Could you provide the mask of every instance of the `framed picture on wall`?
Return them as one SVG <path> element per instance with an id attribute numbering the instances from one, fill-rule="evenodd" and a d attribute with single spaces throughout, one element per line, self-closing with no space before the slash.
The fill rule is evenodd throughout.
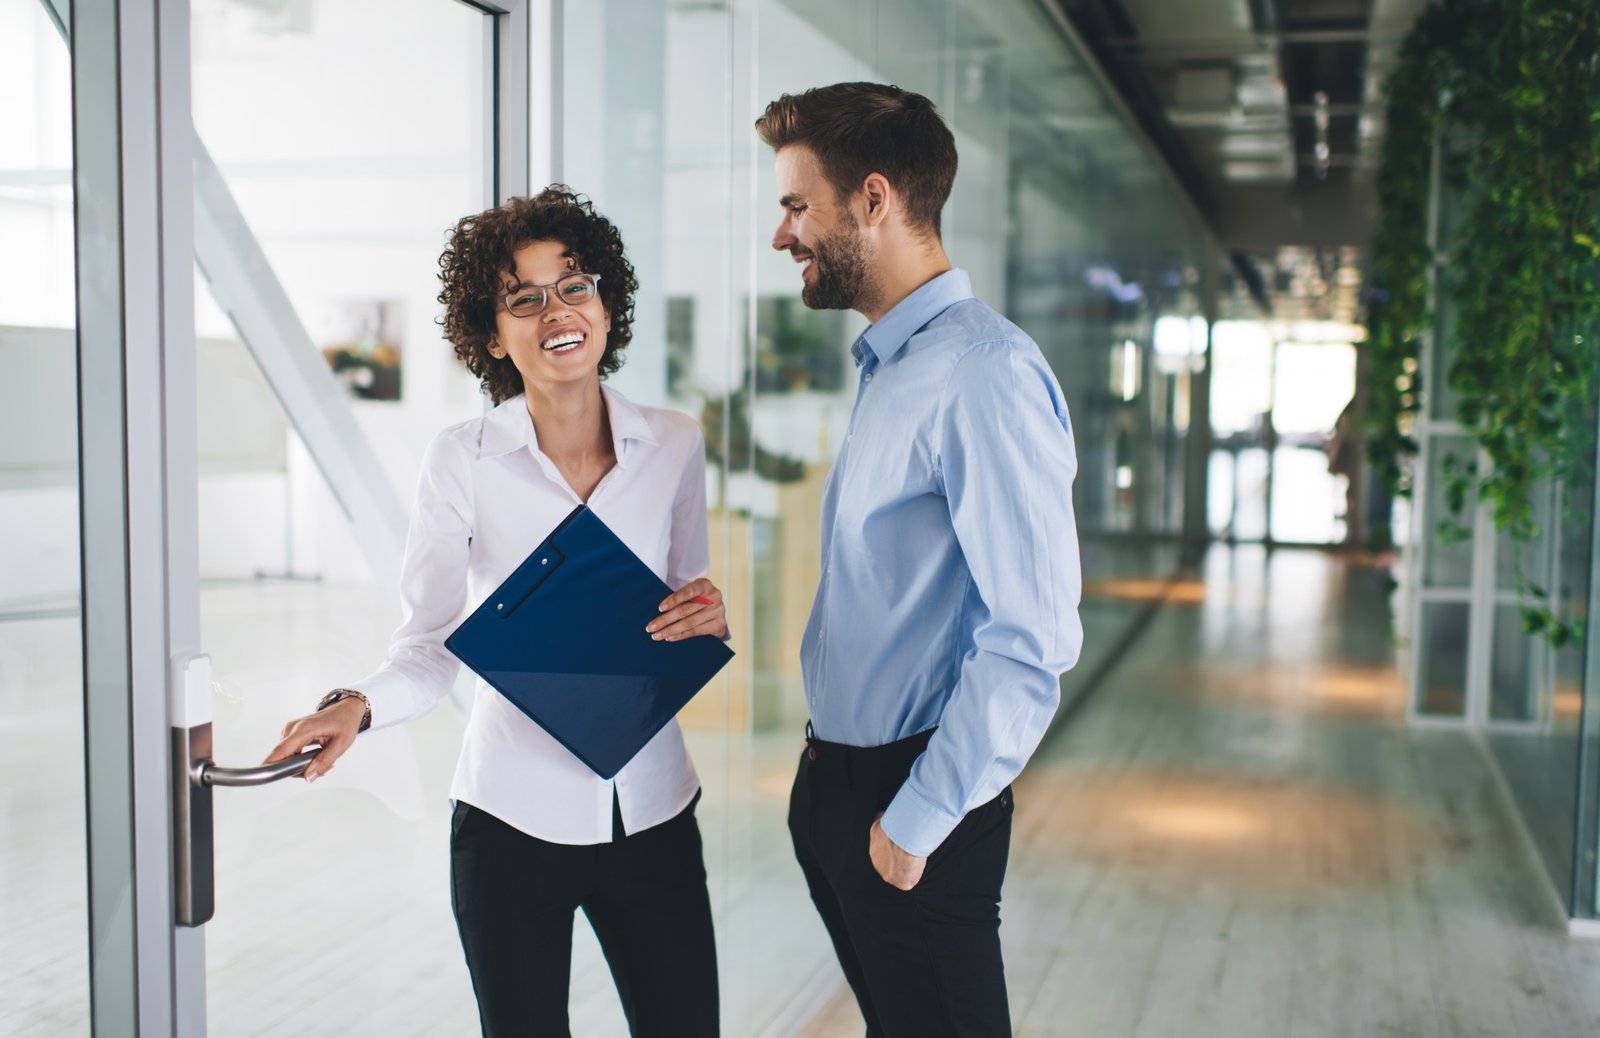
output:
<path id="1" fill-rule="evenodd" d="M 391 300 L 352 300 L 332 303 L 326 309 L 320 338 L 323 354 L 335 376 L 354 397 L 365 400 L 399 401 L 402 389 L 402 352 L 399 337 L 401 303 Z"/>

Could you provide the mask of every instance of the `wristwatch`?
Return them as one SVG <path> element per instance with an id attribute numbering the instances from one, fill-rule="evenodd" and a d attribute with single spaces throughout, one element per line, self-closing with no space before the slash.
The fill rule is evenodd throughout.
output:
<path id="1" fill-rule="evenodd" d="M 370 702 L 365 694 L 351 689 L 340 688 L 330 691 L 319 702 L 316 709 L 318 712 L 346 699 L 356 698 L 360 700 L 365 708 L 363 716 L 358 729 L 358 733 L 370 729 L 372 717 Z"/>

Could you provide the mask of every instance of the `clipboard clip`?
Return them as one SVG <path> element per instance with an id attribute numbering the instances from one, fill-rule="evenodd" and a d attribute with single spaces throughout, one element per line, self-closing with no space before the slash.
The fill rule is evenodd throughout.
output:
<path id="1" fill-rule="evenodd" d="M 544 549 L 529 557 L 498 589 L 493 601 L 494 614 L 501 619 L 509 618 L 565 561 L 565 556 L 557 549 L 550 545 L 545 545 Z"/>

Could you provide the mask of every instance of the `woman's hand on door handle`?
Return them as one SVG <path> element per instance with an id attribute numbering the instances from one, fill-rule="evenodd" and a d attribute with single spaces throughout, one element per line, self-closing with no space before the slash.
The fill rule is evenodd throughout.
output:
<path id="1" fill-rule="evenodd" d="M 269 752 L 262 763 L 272 763 L 314 747 L 320 747 L 321 751 L 306 768 L 303 777 L 310 783 L 331 770 L 336 761 L 354 744 L 367 710 L 365 702 L 357 697 L 339 701 L 326 708 L 291 721 L 284 726 L 282 740 Z"/>

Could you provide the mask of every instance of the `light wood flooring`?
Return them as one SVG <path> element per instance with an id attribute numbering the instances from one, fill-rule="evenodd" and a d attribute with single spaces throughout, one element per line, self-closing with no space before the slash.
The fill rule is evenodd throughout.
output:
<path id="1" fill-rule="evenodd" d="M 1088 615 L 1090 651 L 1067 687 L 1071 694 L 1154 595 L 1169 600 L 1101 686 L 1047 744 L 1018 785 L 1018 810 L 1003 926 L 1014 1022 L 1019 1035 L 1269 1038 L 1482 1035 L 1565 1038 L 1600 1034 L 1600 945 L 1567 939 L 1485 761 L 1463 736 L 1404 728 L 1381 575 L 1317 553 L 1214 551 L 1202 579 L 1167 587 L 1138 580 L 1097 582 Z M 446 789 L 461 719 L 446 709 L 369 742 L 323 782 L 218 792 L 218 916 L 207 930 L 212 1035 L 466 1036 L 475 1033 L 475 1013 L 446 898 Z M 6 625 L 0 641 L 1 752 L 0 907 L 0 1035 L 86 1034 L 81 775 L 74 623 L 50 620 Z M 798 736 L 693 733 L 693 751 L 707 789 L 701 812 L 722 956 L 725 1034 L 732 1038 L 863 1034 L 789 853 L 782 817 Z M 289 710 L 311 700 L 331 675 L 359 674 L 382 645 L 391 617 L 371 601 L 330 587 L 208 589 L 206 644 L 218 661 L 218 756 L 232 762 L 258 757 Z M 580 920 L 571 1003 L 575 1035 L 622 1035 L 615 993 L 594 940 Z"/>
<path id="2" fill-rule="evenodd" d="M 1482 755 L 1465 736 L 1403 727 L 1403 692 L 1390 649 L 1384 573 L 1316 553 L 1214 549 L 1199 587 L 1175 596 L 1071 722 L 1036 757 L 1021 780 L 1002 926 L 1015 1034 L 1082 1038 L 1373 1038 L 1390 1035 L 1573 1038 L 1600 1035 L 1600 943 L 1570 939 Z M 852 999 L 837 988 L 834 999 L 802 1034 L 813 1038 L 864 1033 Z"/>
<path id="3" fill-rule="evenodd" d="M 447 791 L 460 741 L 462 716 L 448 705 L 397 729 L 373 733 L 314 789 L 298 782 L 216 791 L 217 914 L 205 928 L 209 1031 L 220 1038 L 461 1036 L 476 1033 L 476 1010 L 448 904 Z M 0 995 L 0 1035 L 49 1037 L 88 1034 L 88 972 L 79 623 L 70 610 L 41 618 L 0 623 Z M 783 819 L 800 743 L 800 726 L 750 735 L 729 721 L 725 727 L 686 733 L 706 792 L 698 810 L 717 925 L 726 1034 L 787 1035 L 815 1014 L 837 985 L 837 967 L 792 858 Z M 215 756 L 226 765 L 253 763 L 274 743 L 284 720 L 306 710 L 327 686 L 363 674 L 380 658 L 394 622 L 394 604 L 378 591 L 312 582 L 209 584 L 202 592 L 203 643 L 215 661 Z M 625 1032 L 616 992 L 592 931 L 578 918 L 570 1003 L 573 1032 L 585 1038 Z M 1083 617 L 1094 650 L 1066 688 L 1073 696 L 1160 586 L 1139 584 L 1089 602 Z M 1141 573 L 1170 563 L 1157 554 L 1122 561 L 1097 548 L 1093 565 Z"/>

